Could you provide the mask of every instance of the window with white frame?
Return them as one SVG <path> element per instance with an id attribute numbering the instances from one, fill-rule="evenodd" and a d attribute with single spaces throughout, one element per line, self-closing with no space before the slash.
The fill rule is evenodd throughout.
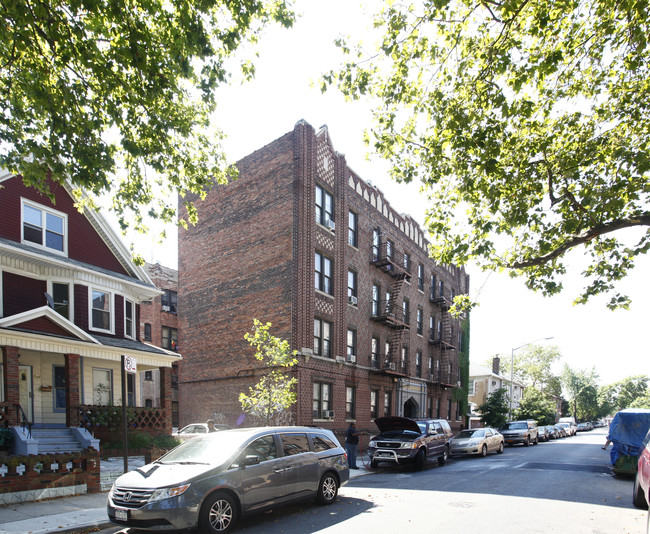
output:
<path id="1" fill-rule="evenodd" d="M 356 389 L 349 385 L 346 389 L 346 419 L 350 420 L 351 419 L 355 419 Z"/>
<path id="2" fill-rule="evenodd" d="M 350 304 L 357 305 L 357 273 L 352 270 L 348 270 L 348 301 Z"/>
<path id="3" fill-rule="evenodd" d="M 331 409 L 331 384 L 322 382 L 314 382 L 313 387 L 313 418 L 316 419 L 324 418 L 328 417 L 328 413 Z"/>
<path id="4" fill-rule="evenodd" d="M 22 202 L 22 242 L 48 249 L 60 253 L 67 254 L 67 215 L 52 209 L 23 199 Z"/>
<path id="5" fill-rule="evenodd" d="M 349 211 L 348 224 L 348 244 L 354 247 L 358 247 L 358 218 L 356 213 L 352 211 Z"/>
<path id="6" fill-rule="evenodd" d="M 313 349 L 315 355 L 327 357 L 331 357 L 331 323 L 315 317 L 314 322 L 314 345 Z"/>
<path id="7" fill-rule="evenodd" d="M 95 330 L 100 330 L 108 332 L 112 332 L 112 318 L 111 293 L 92 288 L 91 291 L 91 328 Z"/>
<path id="8" fill-rule="evenodd" d="M 357 341 L 356 330 L 352 329 L 347 329 L 347 360 L 351 362 L 356 362 L 356 356 L 357 348 L 356 350 Z"/>
<path id="9" fill-rule="evenodd" d="M 319 185 L 315 185 L 315 219 L 317 223 L 325 226 L 329 226 L 329 223 L 334 221 L 333 203 L 333 195 Z"/>
<path id="10" fill-rule="evenodd" d="M 71 309 L 70 302 L 70 295 L 69 284 L 53 282 L 51 285 L 52 295 L 54 306 L 54 310 L 62 316 L 68 319 L 72 319 L 70 313 Z"/>
<path id="11" fill-rule="evenodd" d="M 124 302 L 124 336 L 134 339 L 135 337 L 134 323 L 135 311 L 135 306 L 133 302 L 125 299 Z"/>
<path id="12" fill-rule="evenodd" d="M 315 252 L 315 288 L 318 290 L 328 294 L 333 295 L 332 276 L 332 260 L 319 252 Z"/>
<path id="13" fill-rule="evenodd" d="M 66 405 L 66 379 L 65 366 L 57 365 L 53 365 L 53 382 L 54 386 L 53 390 L 54 410 L 56 412 L 61 412 L 65 411 Z"/>
<path id="14" fill-rule="evenodd" d="M 93 405 L 107 405 L 113 402 L 113 392 L 112 369 L 92 368 L 93 386 Z"/>

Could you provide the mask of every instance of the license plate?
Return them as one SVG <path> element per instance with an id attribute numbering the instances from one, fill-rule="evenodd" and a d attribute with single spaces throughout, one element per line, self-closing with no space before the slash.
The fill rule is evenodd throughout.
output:
<path id="1" fill-rule="evenodd" d="M 128 519 L 128 510 L 116 509 L 115 512 L 115 516 L 116 520 L 127 521 Z"/>

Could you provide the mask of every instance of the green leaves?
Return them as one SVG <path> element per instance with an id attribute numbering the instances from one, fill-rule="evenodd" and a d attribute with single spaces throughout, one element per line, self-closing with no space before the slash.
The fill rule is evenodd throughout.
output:
<path id="1" fill-rule="evenodd" d="M 288 2 L 277 0 L 244 0 L 237 2 L 218 0 L 164 2 L 160 0 L 105 1 L 83 0 L 49 0 L 38 3 L 16 0 L 5 4 L 0 15 L 0 97 L 3 111 L 0 115 L 0 163 L 13 173 L 22 175 L 25 183 L 47 193 L 49 177 L 58 183 L 66 180 L 96 195 L 112 194 L 114 209 L 123 227 L 135 220 L 140 225 L 144 224 L 139 214 L 150 210 L 154 217 L 170 222 L 177 215 L 173 203 L 163 199 L 191 193 L 199 195 L 216 183 L 225 183 L 237 175 L 226 163 L 220 144 L 221 132 L 209 130 L 210 116 L 215 106 L 215 90 L 229 79 L 228 61 L 242 44 L 254 40 L 264 27 L 274 22 L 289 27 L 295 19 Z M 244 61 L 241 68 L 249 78 L 255 72 L 251 63 Z"/>
<path id="2" fill-rule="evenodd" d="M 625 307 L 628 300 L 615 292 L 616 283 L 634 266 L 630 259 L 647 250 L 618 238 L 621 229 L 650 225 L 649 195 L 650 171 L 650 64 L 646 48 L 650 28 L 646 1 L 632 5 L 611 0 L 574 0 L 483 3 L 460 0 L 443 2 L 387 3 L 376 24 L 385 29 L 376 54 L 347 64 L 323 78 L 323 86 L 335 85 L 350 97 L 372 96 L 380 101 L 367 134 L 371 148 L 392 163 L 392 176 L 400 182 L 420 178 L 432 201 L 426 220 L 434 242 L 432 249 L 438 262 L 462 264 L 472 260 L 485 269 L 510 269 L 514 276 L 524 276 L 529 287 L 550 295 L 561 290 L 565 255 L 575 248 L 591 262 L 584 273 L 587 283 L 578 303 L 599 294 L 610 294 L 610 308 Z M 363 50 L 344 44 L 353 56 Z"/>

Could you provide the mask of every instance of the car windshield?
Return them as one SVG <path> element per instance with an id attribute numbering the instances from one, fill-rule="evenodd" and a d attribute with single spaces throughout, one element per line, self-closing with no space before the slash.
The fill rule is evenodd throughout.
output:
<path id="1" fill-rule="evenodd" d="M 220 465 L 232 457 L 242 445 L 242 437 L 239 433 L 219 432 L 197 437 L 184 443 L 173 449 L 158 460 L 158 463 L 168 464 L 177 463 L 202 463 L 214 465 Z"/>
<path id="2" fill-rule="evenodd" d="M 527 424 L 524 422 L 518 422 L 514 423 L 510 423 L 505 427 L 508 429 L 514 430 L 527 429 Z"/>
<path id="3" fill-rule="evenodd" d="M 461 439 L 485 437 L 485 429 L 467 429 L 458 433 L 455 437 L 455 439 Z"/>
<path id="4" fill-rule="evenodd" d="M 426 432 L 427 428 L 427 424 L 423 422 L 417 422 L 418 426 L 420 429 L 422 434 L 424 434 Z M 433 427 L 432 428 L 433 430 Z"/>

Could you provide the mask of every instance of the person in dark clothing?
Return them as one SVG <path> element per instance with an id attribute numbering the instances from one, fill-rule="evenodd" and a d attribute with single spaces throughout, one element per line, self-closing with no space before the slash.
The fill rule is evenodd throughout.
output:
<path id="1" fill-rule="evenodd" d="M 345 446 L 348 458 L 348 461 L 350 469 L 358 469 L 356 462 L 359 441 L 359 437 L 360 433 L 357 431 L 355 423 L 350 423 L 349 427 L 346 433 Z"/>
<path id="2" fill-rule="evenodd" d="M 217 432 L 217 430 L 214 425 L 214 421 L 212 420 L 208 420 L 207 423 L 208 428 L 208 432 Z"/>

